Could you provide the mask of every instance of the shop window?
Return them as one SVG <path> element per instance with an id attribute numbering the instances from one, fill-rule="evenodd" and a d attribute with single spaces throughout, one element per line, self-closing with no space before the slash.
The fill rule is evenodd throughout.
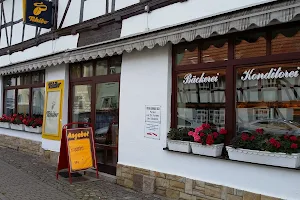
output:
<path id="1" fill-rule="evenodd" d="M 43 111 L 45 91 L 44 87 L 45 75 L 45 71 L 37 71 L 35 72 L 25 73 L 7 76 L 4 76 L 4 113 L 8 115 L 16 114 L 39 115 L 39 116 L 43 115 Z"/>
<path id="2" fill-rule="evenodd" d="M 108 68 L 108 64 L 107 60 L 100 60 L 96 62 L 96 76 L 103 75 L 107 75 Z"/>
<path id="3" fill-rule="evenodd" d="M 277 30 L 272 32 L 272 54 L 279 54 L 284 53 L 299 52 L 300 50 L 300 32 L 299 27 L 295 27 L 297 28 L 293 28 L 281 30 Z"/>
<path id="4" fill-rule="evenodd" d="M 83 70 L 83 77 L 89 77 L 93 76 L 93 63 L 91 62 L 86 63 L 82 64 Z"/>
<path id="5" fill-rule="evenodd" d="M 110 57 L 103 59 L 88 62 L 78 63 L 71 64 L 70 69 L 70 76 L 72 80 L 76 79 L 85 78 L 96 76 L 100 76 L 110 74 L 119 74 L 121 73 L 121 69 L 122 57 L 120 56 L 113 56 L 115 57 Z"/>
<path id="6" fill-rule="evenodd" d="M 185 65 L 198 64 L 198 58 L 199 54 L 198 45 L 196 44 L 192 44 L 190 45 L 186 45 L 178 46 L 176 49 L 176 65 Z"/>
<path id="7" fill-rule="evenodd" d="M 227 39 L 224 39 L 220 40 L 216 40 L 204 42 L 201 49 L 202 49 L 202 56 L 201 61 L 204 63 L 209 63 L 219 61 L 224 61 L 228 60 L 228 44 Z"/>
<path id="8" fill-rule="evenodd" d="M 245 35 L 240 36 L 235 39 L 235 59 L 240 59 L 253 57 L 266 56 L 266 40 L 265 33 L 255 33 L 251 34 Z"/>
<path id="9" fill-rule="evenodd" d="M 290 63 L 288 64 L 278 64 L 255 67 L 249 67 L 239 68 L 237 71 L 236 90 L 237 94 L 237 108 L 236 112 L 237 130 L 238 133 L 247 132 L 252 132 L 259 128 L 263 128 L 267 133 L 282 134 L 288 133 L 291 134 L 300 134 L 300 75 L 299 77 L 300 63 Z"/>
<path id="10" fill-rule="evenodd" d="M 217 70 L 201 71 L 190 73 L 183 73 L 178 75 L 177 96 L 177 128 L 184 127 L 194 128 L 204 123 L 209 123 L 218 129 L 225 126 L 225 70 Z"/>

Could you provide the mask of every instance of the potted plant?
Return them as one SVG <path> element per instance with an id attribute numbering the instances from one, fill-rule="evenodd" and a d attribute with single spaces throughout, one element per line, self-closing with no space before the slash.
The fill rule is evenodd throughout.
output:
<path id="1" fill-rule="evenodd" d="M 167 142 L 169 150 L 181 152 L 190 153 L 191 151 L 190 142 L 192 137 L 188 136 L 188 132 L 192 131 L 194 129 L 188 128 L 180 128 L 178 129 L 171 129 L 168 134 L 168 140 Z"/>
<path id="2" fill-rule="evenodd" d="M 23 122 L 22 122 L 24 118 L 23 115 L 16 114 L 12 114 L 14 115 L 11 118 L 11 123 L 10 125 L 11 129 L 16 130 L 25 130 L 25 128 Z"/>
<path id="3" fill-rule="evenodd" d="M 193 142 L 190 143 L 192 151 L 194 154 L 210 156 L 215 157 L 221 156 L 223 147 L 224 147 L 224 142 L 225 136 L 227 132 L 224 128 L 220 129 L 219 132 L 215 130 L 213 130 L 209 124 L 202 124 L 201 126 L 196 128 L 195 131 L 191 131 L 187 134 L 193 137 Z"/>
<path id="4" fill-rule="evenodd" d="M 10 124 L 11 118 L 4 114 L 3 115 L 0 119 L 0 127 L 3 128 L 10 128 Z"/>
<path id="5" fill-rule="evenodd" d="M 42 117 L 28 117 L 25 119 L 23 119 L 23 123 L 25 126 L 25 131 L 35 133 L 42 133 L 42 127 L 43 121 Z"/>
<path id="6" fill-rule="evenodd" d="M 230 159 L 235 160 L 254 163 L 285 167 L 292 168 L 298 168 L 300 165 L 300 138 L 296 136 L 292 135 L 284 134 L 264 134 L 264 129 L 258 129 L 253 133 L 243 133 L 235 137 L 232 142 L 232 145 L 226 147 Z"/>

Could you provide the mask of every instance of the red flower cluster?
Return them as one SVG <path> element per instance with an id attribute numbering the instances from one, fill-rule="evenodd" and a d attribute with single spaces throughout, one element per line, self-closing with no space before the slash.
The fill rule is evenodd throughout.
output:
<path id="1" fill-rule="evenodd" d="M 206 124 L 202 124 L 200 127 L 195 128 L 195 132 L 191 131 L 188 134 L 188 135 L 193 137 L 195 142 L 201 143 L 203 145 L 207 145 L 218 144 L 223 143 L 223 141 L 227 132 L 224 128 L 220 129 L 220 131 L 218 132 L 213 131 L 211 128 L 210 124 Z"/>
<path id="2" fill-rule="evenodd" d="M 269 141 L 270 144 L 278 149 L 282 146 L 281 145 L 280 142 L 273 138 L 270 138 Z"/>
<path id="3" fill-rule="evenodd" d="M 32 126 L 33 128 L 40 127 L 41 127 L 43 123 L 43 119 L 42 118 L 28 117 L 24 119 L 23 119 L 22 123 L 27 126 Z"/>
<path id="4" fill-rule="evenodd" d="M 10 122 L 11 120 L 12 119 L 8 116 L 4 114 L 3 115 L 0 119 L 0 122 Z"/>
<path id="5" fill-rule="evenodd" d="M 256 139 L 257 138 L 253 135 L 250 136 L 250 135 L 246 133 L 242 133 L 241 138 L 243 141 L 252 141 Z"/>
<path id="6" fill-rule="evenodd" d="M 211 145 L 214 144 L 214 138 L 212 134 L 208 134 L 206 139 L 206 143 L 207 145 Z"/>
<path id="7" fill-rule="evenodd" d="M 22 124 L 22 122 L 24 118 L 24 116 L 22 115 L 17 114 L 13 114 L 13 115 L 10 119 L 12 120 L 10 122 L 13 124 L 19 124 L 17 125 Z"/>
<path id="8" fill-rule="evenodd" d="M 291 146 L 292 149 L 298 149 L 298 144 L 292 143 Z"/>
<path id="9" fill-rule="evenodd" d="M 261 128 L 257 129 L 256 128 L 256 133 L 261 134 L 265 133 L 263 132 L 265 131 Z"/>

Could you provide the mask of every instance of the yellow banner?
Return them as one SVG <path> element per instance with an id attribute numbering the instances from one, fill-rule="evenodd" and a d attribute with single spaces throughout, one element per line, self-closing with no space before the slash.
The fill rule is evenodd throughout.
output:
<path id="1" fill-rule="evenodd" d="M 69 141 L 69 154 L 71 166 L 71 171 L 75 171 L 87 169 L 93 167 L 93 159 L 91 149 L 91 145 L 89 137 L 84 139 L 70 140 Z"/>

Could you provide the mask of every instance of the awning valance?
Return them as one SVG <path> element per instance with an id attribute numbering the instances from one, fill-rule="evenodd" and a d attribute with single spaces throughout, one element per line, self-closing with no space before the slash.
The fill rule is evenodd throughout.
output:
<path id="1" fill-rule="evenodd" d="M 188 41 L 192 41 L 198 38 L 208 38 L 214 35 L 223 35 L 230 32 L 242 31 L 258 27 L 263 27 L 274 24 L 284 23 L 297 20 L 300 13 L 300 0 L 281 0 L 283 1 L 278 1 L 227 13 L 216 16 L 198 20 L 183 24 L 158 30 L 151 31 L 137 35 L 133 35 L 104 42 L 58 53 L 40 58 L 10 65 L 0 68 L 0 73 L 1 75 L 39 69 L 64 63 L 72 63 L 91 59 L 102 58 L 106 56 L 121 55 L 124 51 L 129 53 L 135 49 L 139 51 L 143 50 L 146 47 L 151 49 L 156 45 L 163 46 L 168 43 L 177 44 L 183 40 Z"/>

